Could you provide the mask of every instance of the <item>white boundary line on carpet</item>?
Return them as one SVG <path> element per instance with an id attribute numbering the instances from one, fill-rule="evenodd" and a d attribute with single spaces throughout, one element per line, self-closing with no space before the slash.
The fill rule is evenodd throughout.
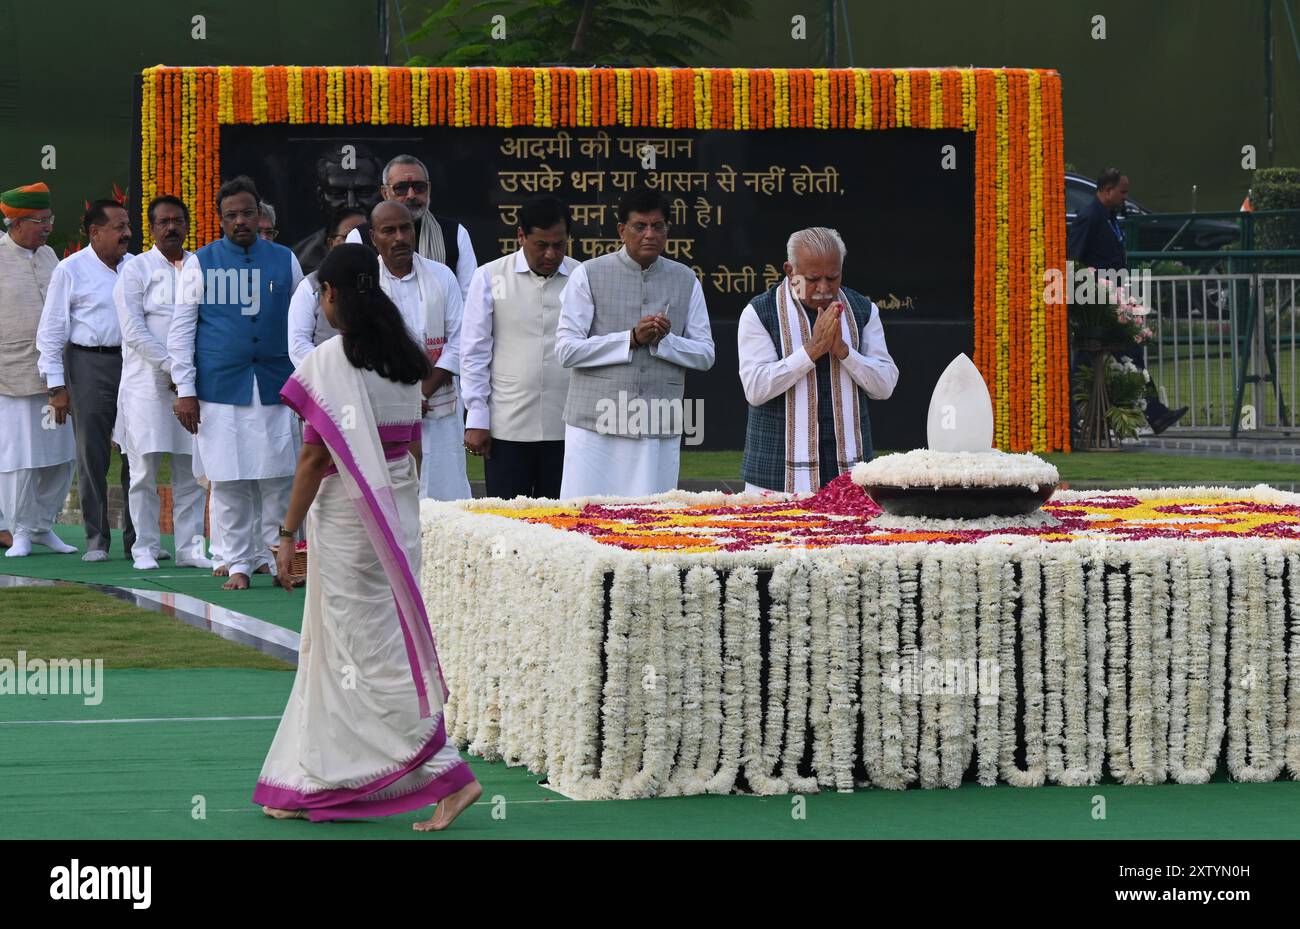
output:
<path id="1" fill-rule="evenodd" d="M 34 720 L 0 721 L 0 726 L 35 725 L 53 725 L 57 724 L 76 725 L 168 722 L 181 721 L 248 721 L 280 720 L 280 715 L 269 716 L 227 716 L 124 718 L 73 720 Z"/>
<path id="2" fill-rule="evenodd" d="M 177 808 L 171 809 L 121 810 L 95 810 L 95 815 L 183 814 L 189 816 L 192 812 L 192 807 Z M 261 816 L 266 816 L 259 807 L 250 803 L 249 807 L 208 809 L 207 813 L 255 814 Z M 581 802 L 566 798 L 559 799 L 507 800 L 507 806 L 522 805 L 553 804 L 567 802 Z M 33 815 L 44 816 L 51 813 L 64 812 L 64 808 L 44 810 L 24 810 L 19 813 L 8 813 L 9 816 L 24 815 Z M 493 805 L 493 801 L 485 799 L 474 802 L 474 807 Z M 375 816 L 368 819 L 372 822 L 392 817 Z M 604 801 L 580 801 L 586 803 L 599 803 Z"/>

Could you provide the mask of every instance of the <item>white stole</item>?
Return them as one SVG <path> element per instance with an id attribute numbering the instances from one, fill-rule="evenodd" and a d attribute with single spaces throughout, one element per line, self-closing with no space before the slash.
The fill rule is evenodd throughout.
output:
<path id="1" fill-rule="evenodd" d="M 428 260 L 417 254 L 413 256 L 413 266 L 419 297 L 419 303 L 423 309 L 423 322 L 413 333 L 413 337 L 425 350 L 431 363 L 436 365 L 446 345 L 445 294 L 440 283 L 423 263 Z M 433 392 L 428 401 L 430 410 L 428 415 L 434 418 L 441 418 L 456 412 L 457 398 L 453 381 L 449 382 Z M 381 274 L 380 279 L 381 288 L 396 303 L 389 277 Z"/>
<path id="2" fill-rule="evenodd" d="M 815 366 L 785 392 L 785 492 L 814 492 L 820 489 L 819 435 L 817 374 Z M 831 354 L 830 369 L 838 470 L 843 471 L 861 459 L 862 452 L 861 424 L 858 388 L 843 365 Z M 777 294 L 777 313 L 780 331 L 782 357 L 789 357 L 811 340 L 812 332 L 806 312 L 790 292 L 788 278 L 781 282 Z M 840 289 L 836 299 L 844 305 L 841 322 L 843 342 L 857 351 L 860 339 L 855 316 L 845 294 Z"/>

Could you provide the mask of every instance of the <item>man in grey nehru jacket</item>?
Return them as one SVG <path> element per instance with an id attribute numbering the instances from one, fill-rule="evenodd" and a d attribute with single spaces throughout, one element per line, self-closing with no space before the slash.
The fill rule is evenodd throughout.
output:
<path id="1" fill-rule="evenodd" d="M 685 369 L 708 370 L 714 362 L 714 347 L 702 287 L 691 268 L 662 256 L 668 239 L 667 205 L 658 191 L 640 189 L 629 191 L 618 204 L 618 232 L 623 244 L 619 251 L 586 261 L 572 272 L 564 293 L 556 335 L 556 357 L 571 373 L 564 414 L 565 444 L 561 497 L 610 496 L 646 496 L 676 488 L 684 418 L 683 400 Z"/>

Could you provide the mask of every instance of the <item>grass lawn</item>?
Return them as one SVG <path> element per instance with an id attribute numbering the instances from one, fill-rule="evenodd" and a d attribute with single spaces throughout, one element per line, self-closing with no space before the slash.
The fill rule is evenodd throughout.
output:
<path id="1" fill-rule="evenodd" d="M 1180 356 L 1175 363 L 1172 348 L 1166 347 L 1162 362 L 1153 348 L 1148 351 L 1148 369 L 1154 382 L 1164 390 L 1170 408 L 1187 405 L 1192 408 L 1182 424 L 1201 427 L 1228 426 L 1231 422 L 1234 400 L 1234 377 L 1230 344 L 1224 340 L 1222 358 L 1204 358 L 1204 346 L 1198 341 L 1195 348 L 1202 357 L 1186 359 L 1187 343 L 1180 344 Z M 1280 424 L 1275 390 L 1280 387 L 1288 418 L 1281 425 L 1300 424 L 1300 365 L 1295 349 L 1278 352 L 1277 384 L 1264 383 L 1266 402 L 1256 415 L 1258 426 L 1275 426 Z M 1254 403 L 1253 386 L 1248 384 L 1243 403 Z M 1207 345 L 1212 353 L 1218 346 L 1212 337 Z M 1253 368 L 1267 372 L 1267 364 L 1262 362 Z"/>
<path id="2" fill-rule="evenodd" d="M 1065 482 L 1098 481 L 1130 484 L 1159 482 L 1212 484 L 1226 482 L 1294 483 L 1300 480 L 1300 468 L 1287 463 L 1250 460 L 1246 458 L 1213 458 L 1145 452 L 1124 452 L 1120 453 L 1056 453 L 1039 456 L 1055 465 Z M 738 481 L 740 473 L 741 450 L 706 451 L 682 451 L 680 478 L 688 480 Z M 467 470 L 470 481 L 481 481 L 483 477 L 483 460 L 467 455 Z M 115 452 L 109 478 L 110 487 L 118 481 L 119 459 Z M 164 484 L 170 480 L 169 457 L 160 470 L 160 479 Z"/>
<path id="3" fill-rule="evenodd" d="M 292 665 L 243 645 L 232 642 L 159 613 L 144 610 L 107 595 L 75 586 L 23 587 L 0 591 L 0 657 L 15 656 L 22 649 L 31 657 L 72 656 L 103 658 L 106 668 L 176 669 L 233 668 L 264 670 L 294 670 Z"/>

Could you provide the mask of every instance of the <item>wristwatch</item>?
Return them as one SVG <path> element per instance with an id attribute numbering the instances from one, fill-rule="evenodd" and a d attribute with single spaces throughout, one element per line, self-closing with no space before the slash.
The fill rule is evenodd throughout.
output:
<path id="1" fill-rule="evenodd" d="M 282 538 L 293 538 L 296 534 L 295 532 L 287 530 L 283 524 L 280 524 L 278 531 L 278 535 Z"/>
<path id="2" fill-rule="evenodd" d="M 66 390 L 66 385 L 61 385 L 56 387 L 50 388 L 47 391 L 47 397 L 53 398 L 57 392 L 61 391 Z"/>

